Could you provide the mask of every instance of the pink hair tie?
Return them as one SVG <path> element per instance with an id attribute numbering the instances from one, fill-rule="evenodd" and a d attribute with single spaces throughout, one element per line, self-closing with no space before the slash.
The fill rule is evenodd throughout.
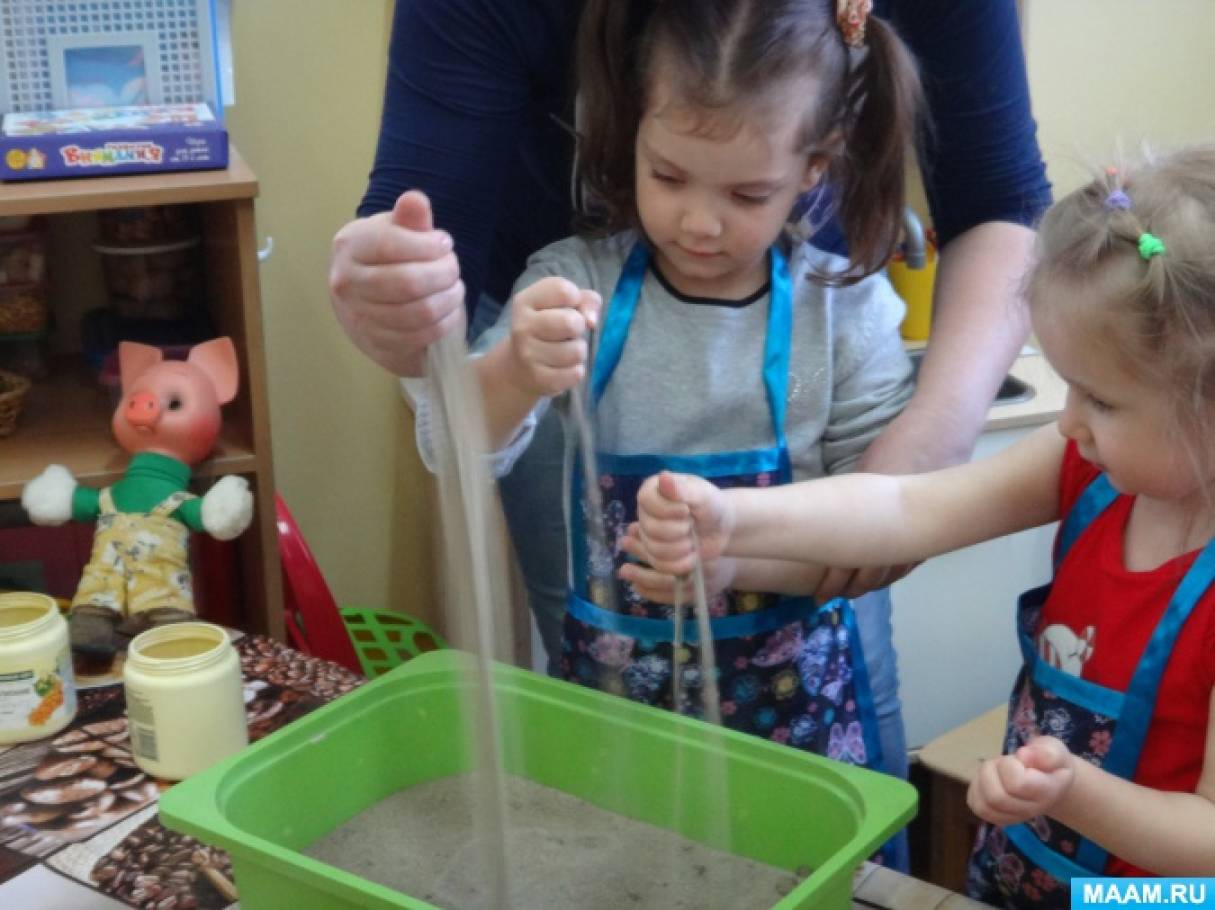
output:
<path id="1" fill-rule="evenodd" d="M 1126 211 L 1131 209 L 1132 203 L 1130 198 L 1122 189 L 1116 189 L 1109 194 L 1104 201 L 1103 206 L 1107 211 L 1112 211 L 1119 210 Z"/>
<path id="2" fill-rule="evenodd" d="M 845 44 L 851 48 L 862 48 L 865 43 L 865 34 L 867 21 L 872 9 L 872 0 L 837 0 L 836 21 Z"/>

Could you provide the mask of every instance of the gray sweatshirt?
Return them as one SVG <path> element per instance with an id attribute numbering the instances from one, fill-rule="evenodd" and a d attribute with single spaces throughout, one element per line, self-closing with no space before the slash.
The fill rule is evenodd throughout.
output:
<path id="1" fill-rule="evenodd" d="M 762 374 L 769 297 L 767 290 L 749 301 L 711 301 L 679 295 L 651 268 L 646 276 L 621 358 L 595 413 L 596 446 L 618 454 L 697 454 L 772 446 L 774 437 Z M 897 330 L 905 308 L 885 276 L 873 276 L 847 288 L 823 287 L 809 279 L 816 269 L 841 269 L 839 258 L 802 243 L 791 253 L 789 267 L 794 293 L 786 433 L 795 480 L 850 471 L 873 438 L 901 411 L 912 393 L 911 367 Z M 566 238 L 534 254 L 514 288 L 515 293 L 550 275 L 599 292 L 607 306 L 636 235 L 624 233 L 605 239 Z M 422 458 L 433 470 L 435 444 L 444 438 L 422 384 L 412 383 L 408 390 L 418 401 L 417 439 Z M 494 476 L 506 474 L 531 441 L 536 422 L 551 402 L 542 400 L 507 446 L 492 457 Z M 478 340 L 473 354 L 482 353 L 509 336 L 511 312 L 509 303 L 498 322 Z"/>

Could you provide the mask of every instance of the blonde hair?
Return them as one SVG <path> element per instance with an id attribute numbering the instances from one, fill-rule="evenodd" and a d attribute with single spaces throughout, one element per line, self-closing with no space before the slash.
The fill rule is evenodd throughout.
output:
<path id="1" fill-rule="evenodd" d="M 1098 330 L 1089 336 L 1093 342 L 1111 345 L 1126 367 L 1173 390 L 1177 415 L 1187 430 L 1201 430 L 1208 405 L 1215 401 L 1215 146 L 1197 146 L 1163 156 L 1147 155 L 1140 163 L 1109 168 L 1089 184 L 1063 198 L 1046 213 L 1039 228 L 1035 262 L 1028 279 L 1027 291 L 1031 309 L 1073 307 L 1088 305 L 1090 311 L 1064 314 Z M 1042 293 L 1049 284 L 1060 279 L 1099 287 L 1100 293 L 1069 297 Z M 1160 240 L 1164 251 L 1155 250 L 1151 237 Z"/>

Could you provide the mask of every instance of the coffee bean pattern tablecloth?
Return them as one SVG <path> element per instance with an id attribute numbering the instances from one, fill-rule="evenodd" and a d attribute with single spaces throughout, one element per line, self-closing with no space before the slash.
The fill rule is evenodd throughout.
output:
<path id="1" fill-rule="evenodd" d="M 72 725 L 51 738 L 0 749 L 0 906 L 68 906 L 84 909 L 134 907 L 150 910 L 219 910 L 237 900 L 228 855 L 161 826 L 156 815 L 156 799 L 170 784 L 141 773 L 131 758 L 122 684 L 112 682 L 79 690 L 79 712 Z M 360 685 L 363 679 L 334 663 L 307 656 L 263 636 L 243 636 L 235 643 L 241 659 L 250 741 L 257 741 L 282 726 Z"/>

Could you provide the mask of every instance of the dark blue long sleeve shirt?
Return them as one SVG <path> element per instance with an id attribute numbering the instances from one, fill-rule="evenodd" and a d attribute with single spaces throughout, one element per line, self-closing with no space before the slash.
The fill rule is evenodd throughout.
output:
<path id="1" fill-rule="evenodd" d="M 436 224 L 453 235 L 471 308 L 482 291 L 504 301 L 530 254 L 572 232 L 570 181 L 574 141 L 564 125 L 572 123 L 573 51 L 581 0 L 396 0 L 382 120 L 375 162 L 359 215 L 390 209 L 400 192 L 417 187 L 430 196 Z M 933 134 L 922 165 L 935 228 L 942 244 L 977 224 L 995 220 L 1031 225 L 1050 202 L 1050 191 L 1036 138 L 1014 0 L 877 0 L 876 12 L 890 19 L 920 64 Z"/>

